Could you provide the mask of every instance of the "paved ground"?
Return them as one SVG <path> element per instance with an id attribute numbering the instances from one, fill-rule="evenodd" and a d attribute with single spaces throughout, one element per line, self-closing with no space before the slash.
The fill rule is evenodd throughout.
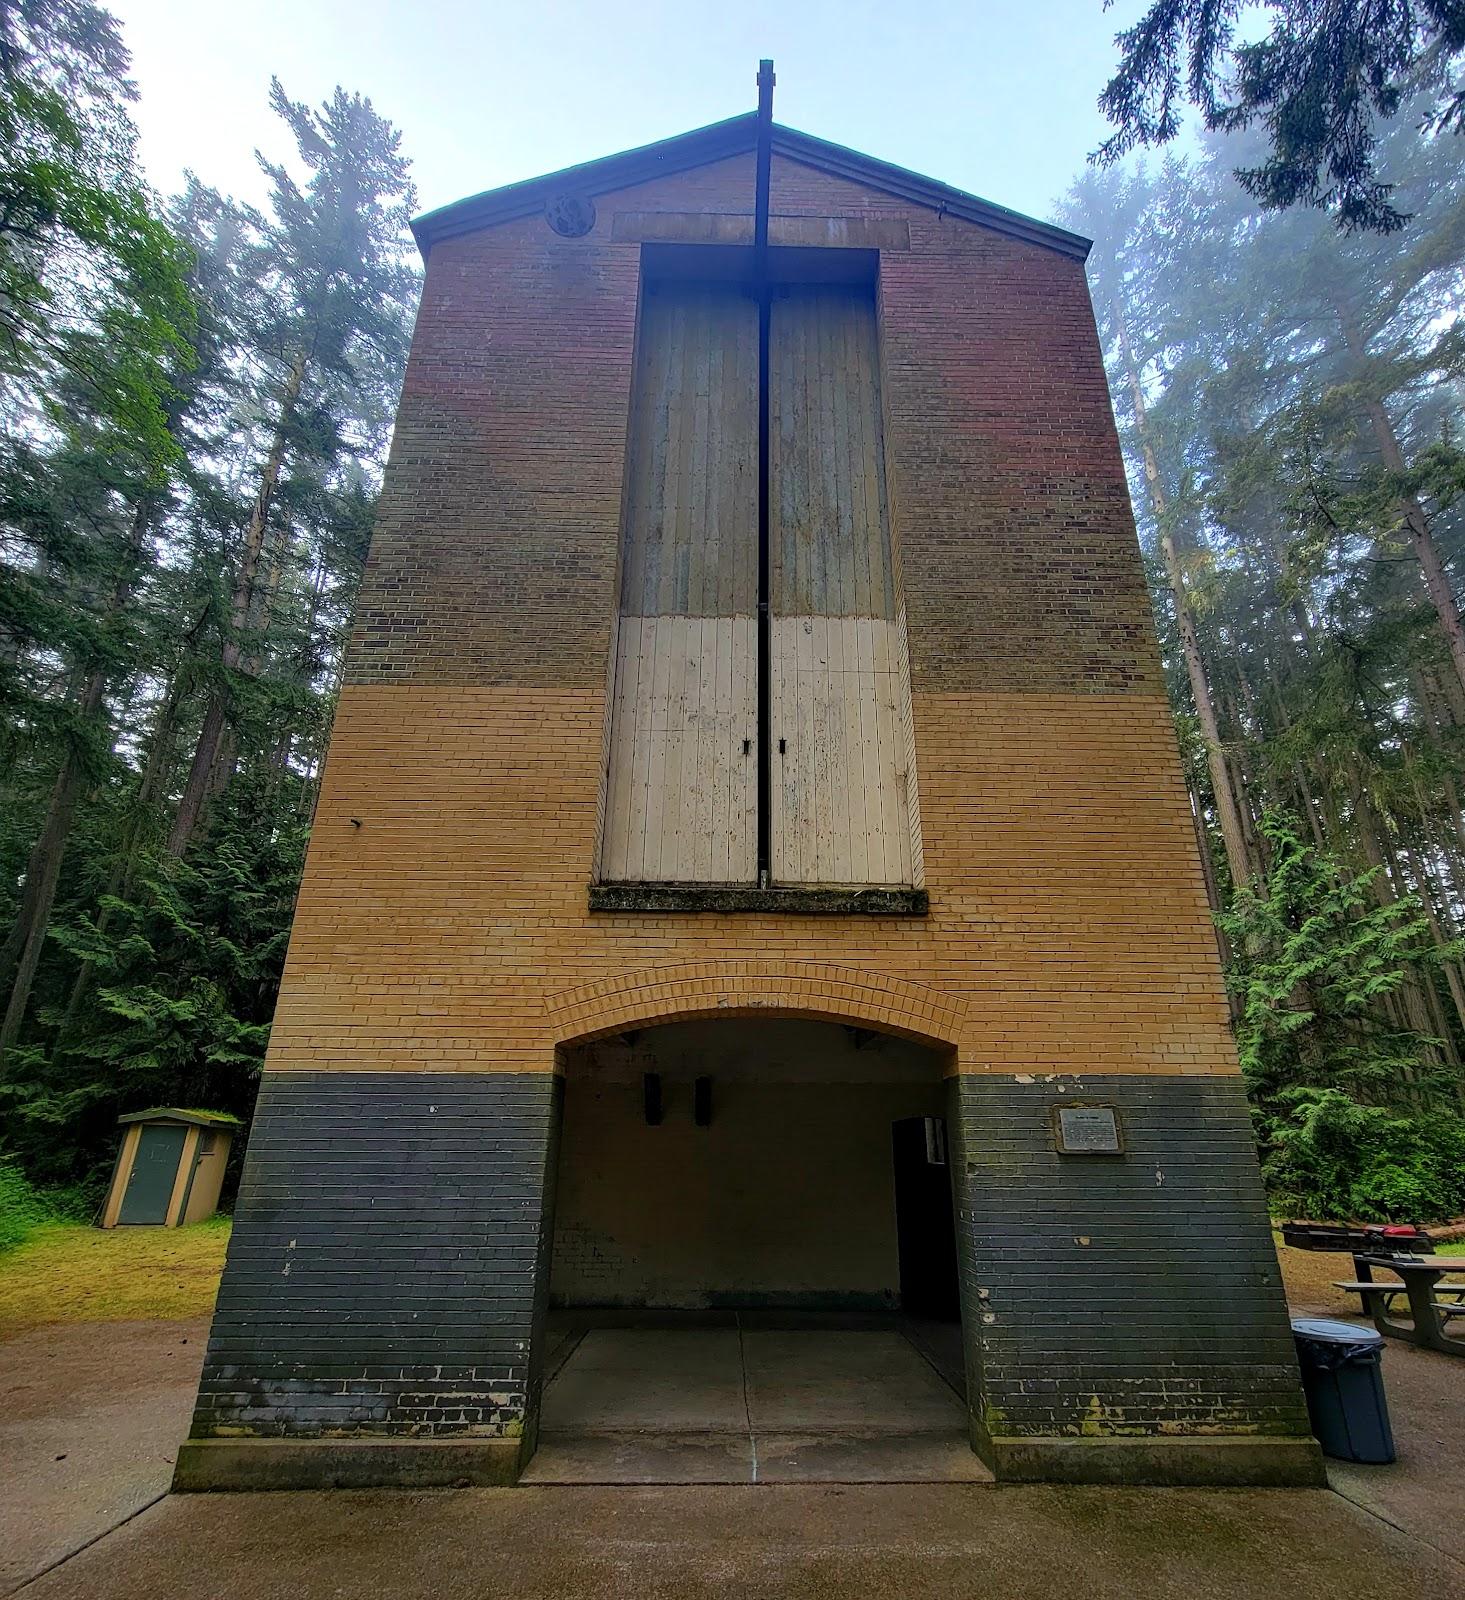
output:
<path id="1" fill-rule="evenodd" d="M 207 1321 L 56 1324 L 16 1334 L 0 1343 L 0 1593 L 7 1593 L 28 1577 L 113 1528 L 167 1491 L 177 1445 L 189 1425 L 207 1333 Z"/>
<path id="2" fill-rule="evenodd" d="M 87 1324 L 38 1330 L 0 1345 L 0 1593 L 21 1584 L 26 1600 L 125 1600 L 188 1595 L 190 1600 L 305 1600 L 309 1597 L 547 1600 L 551 1597 L 765 1596 L 959 1596 L 1011 1600 L 1082 1591 L 1088 1600 L 1146 1595 L 1146 1600 L 1334 1600 L 1353 1593 L 1386 1592 L 1465 1600 L 1465 1530 L 1458 1509 L 1465 1478 L 1465 1368 L 1455 1359 L 1390 1343 L 1384 1361 L 1401 1461 L 1391 1468 L 1335 1467 L 1335 1492 L 1010 1489 L 952 1483 L 682 1487 L 542 1487 L 507 1490 L 161 1497 L 186 1422 L 201 1349 L 202 1324 Z"/>
<path id="3" fill-rule="evenodd" d="M 1384 1378 L 1400 1460 L 1390 1466 L 1369 1466 L 1329 1462 L 1329 1478 L 1333 1488 L 1359 1506 L 1456 1559 L 1465 1575 L 1465 1361 L 1390 1339 L 1384 1353 Z"/>
<path id="4" fill-rule="evenodd" d="M 356 1600 L 660 1600 L 700 1600 L 964 1597 L 986 1600 L 1044 1600 L 1075 1593 L 1094 1600 L 1329 1600 L 1357 1594 L 1394 1594 L 1460 1600 L 1465 1571 L 1325 1491 L 1232 1492 L 1009 1489 L 951 1485 L 585 1488 L 171 1497 L 23 1590 L 26 1600 L 278 1600 L 341 1596 Z"/>

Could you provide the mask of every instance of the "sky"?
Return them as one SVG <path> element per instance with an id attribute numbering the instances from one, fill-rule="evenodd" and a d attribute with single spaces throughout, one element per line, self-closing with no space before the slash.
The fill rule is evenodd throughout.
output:
<path id="1" fill-rule="evenodd" d="M 1031 215 L 1047 216 L 1106 129 L 1094 102 L 1118 58 L 1112 37 L 1142 11 L 1141 0 L 1032 0 L 783 0 L 680 0 L 540 0 L 248 0 L 109 0 L 132 54 L 143 162 L 155 187 L 172 191 L 185 169 L 243 200 L 265 198 L 253 150 L 281 159 L 289 153 L 289 137 L 267 107 L 270 76 L 278 75 L 291 99 L 318 103 L 338 85 L 363 94 L 401 129 L 418 188 L 419 210 L 676 134 L 754 108 L 758 58 L 775 59 L 775 120 L 906 167 Z"/>

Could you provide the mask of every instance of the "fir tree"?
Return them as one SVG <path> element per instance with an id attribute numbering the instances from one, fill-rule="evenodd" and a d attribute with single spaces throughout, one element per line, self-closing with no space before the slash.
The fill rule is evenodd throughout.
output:
<path id="1" fill-rule="evenodd" d="M 1117 130 L 1100 148 L 1097 159 L 1111 163 L 1139 145 L 1164 143 L 1177 136 L 1186 99 L 1199 110 L 1207 129 L 1231 132 L 1262 126 L 1270 147 L 1260 159 L 1236 170 L 1243 187 L 1266 208 L 1283 208 L 1301 203 L 1332 210 L 1341 228 L 1391 232 L 1403 226 L 1409 215 L 1395 205 L 1394 185 L 1376 176 L 1377 125 L 1394 115 L 1423 80 L 1435 90 L 1423 121 L 1426 128 L 1451 133 L 1465 128 L 1465 94 L 1453 73 L 1465 45 L 1465 9 L 1453 0 L 1266 0 L 1270 27 L 1262 38 L 1249 38 L 1244 14 L 1255 9 L 1239 0 L 1154 0 L 1139 22 L 1118 36 L 1122 62 L 1098 102 Z"/>

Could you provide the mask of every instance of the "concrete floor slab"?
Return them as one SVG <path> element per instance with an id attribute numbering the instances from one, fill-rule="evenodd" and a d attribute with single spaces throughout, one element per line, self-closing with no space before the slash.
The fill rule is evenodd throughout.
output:
<path id="1" fill-rule="evenodd" d="M 964 1428 L 941 1431 L 928 1430 L 916 1433 L 856 1432 L 758 1433 L 757 1438 L 756 1482 L 767 1484 L 818 1483 L 870 1484 L 893 1483 L 994 1483 L 991 1472 L 972 1451 Z"/>
<path id="2" fill-rule="evenodd" d="M 595 1432 L 591 1433 L 541 1434 L 540 1446 L 520 1482 L 531 1485 L 618 1484 L 630 1485 L 745 1484 L 755 1481 L 753 1441 L 746 1433 Z"/>
<path id="3" fill-rule="evenodd" d="M 915 1347 L 892 1331 L 767 1331 L 591 1328 L 545 1388 L 539 1445 L 524 1481 L 542 1484 L 639 1484 L 797 1482 L 970 1482 L 990 1479 L 966 1441 L 963 1405 Z"/>
<path id="4" fill-rule="evenodd" d="M 591 1329 L 545 1389 L 541 1414 L 541 1433 L 620 1431 L 658 1431 L 672 1433 L 746 1432 L 747 1419 L 737 1330 L 655 1330 Z"/>
<path id="5" fill-rule="evenodd" d="M 901 1434 L 961 1430 L 965 1422 L 962 1404 L 910 1342 L 895 1332 L 831 1332 L 814 1334 L 749 1332 L 743 1338 L 749 1414 L 754 1432 L 791 1431 L 883 1430 Z"/>

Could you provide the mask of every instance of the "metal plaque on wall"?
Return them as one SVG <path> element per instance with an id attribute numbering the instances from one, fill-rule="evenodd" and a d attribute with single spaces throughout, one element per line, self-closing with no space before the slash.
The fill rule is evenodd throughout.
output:
<path id="1" fill-rule="evenodd" d="M 1118 1155 L 1123 1153 L 1122 1133 L 1117 1108 L 1105 1105 L 1062 1104 L 1053 1106 L 1053 1119 L 1056 1147 L 1060 1154 L 1095 1155 Z"/>

